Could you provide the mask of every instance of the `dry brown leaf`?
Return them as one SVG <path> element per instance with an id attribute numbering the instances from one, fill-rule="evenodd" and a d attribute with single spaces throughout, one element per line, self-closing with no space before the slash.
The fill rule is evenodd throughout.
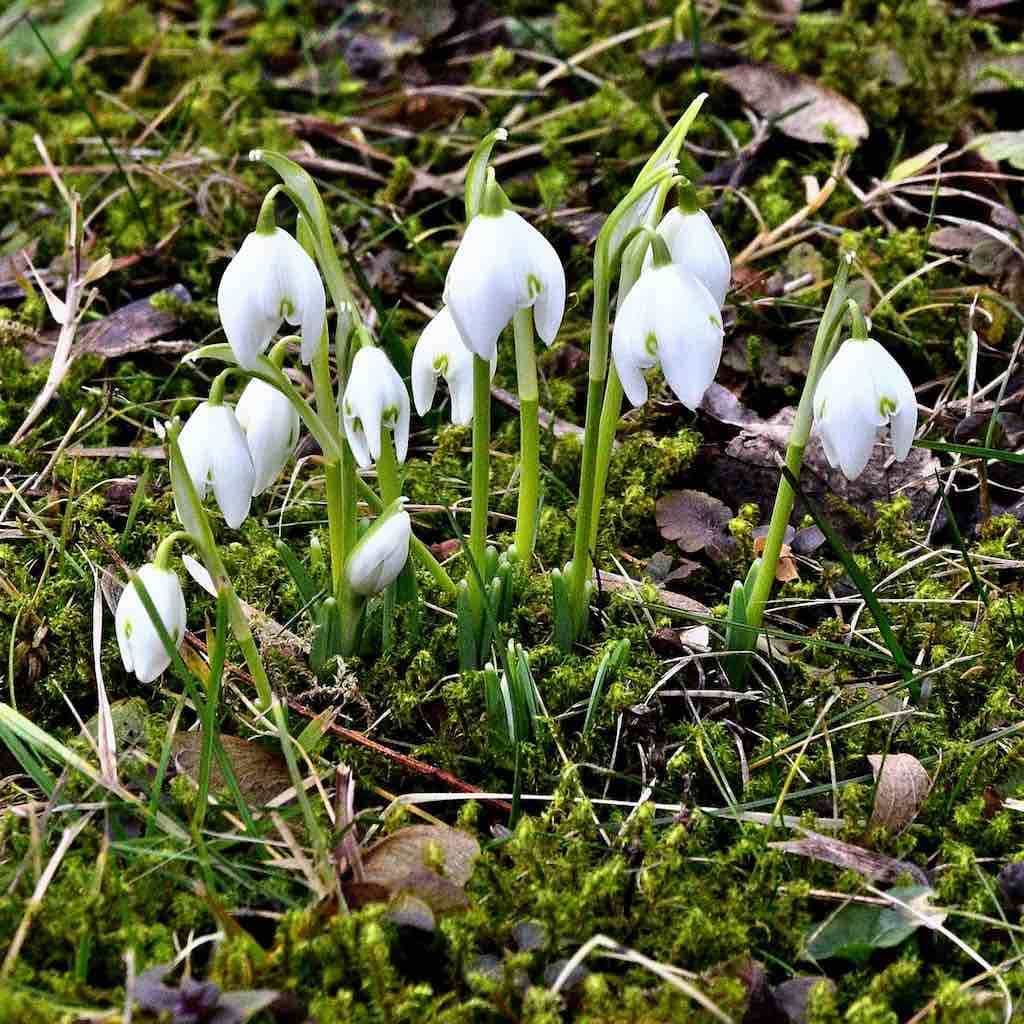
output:
<path id="1" fill-rule="evenodd" d="M 789 544 L 784 543 L 781 547 L 779 557 L 776 565 L 775 576 L 777 582 L 784 583 L 799 580 L 799 572 Z M 766 542 L 766 536 L 754 537 L 754 551 L 757 556 L 763 554 Z"/>
<path id="2" fill-rule="evenodd" d="M 228 735 L 220 735 L 220 741 L 237 779 L 240 790 L 250 804 L 263 807 L 292 785 L 285 759 L 279 751 L 260 743 Z M 177 771 L 198 781 L 203 734 L 198 732 L 177 732 L 172 741 L 172 750 Z M 210 769 L 210 790 L 214 793 L 224 793 L 227 787 L 215 758 Z"/>
<path id="3" fill-rule="evenodd" d="M 926 885 L 930 883 L 924 872 L 914 864 L 861 848 L 834 838 L 805 830 L 802 839 L 768 843 L 771 848 L 833 865 L 844 870 L 852 870 L 872 881 L 886 884 L 895 881 L 904 875 L 910 876 L 919 884 Z"/>
<path id="4" fill-rule="evenodd" d="M 913 822 L 928 796 L 932 781 L 921 763 L 912 755 L 904 753 L 883 755 L 867 755 L 876 781 L 874 806 L 869 824 L 870 829 L 882 828 L 895 833 L 902 832 Z"/>
<path id="5" fill-rule="evenodd" d="M 479 847 L 475 839 L 466 832 L 442 826 L 418 825 L 403 828 L 380 840 L 363 853 L 364 881 L 393 889 L 412 875 L 427 870 L 428 849 L 434 845 L 443 853 L 444 879 L 459 886 L 464 886 L 471 876 L 474 862 L 479 855 Z"/>
<path id="6" fill-rule="evenodd" d="M 681 550 L 687 553 L 694 553 L 709 549 L 717 549 L 730 545 L 733 540 L 726 527 L 733 517 L 732 510 L 718 499 L 701 491 L 685 489 L 668 493 L 658 500 L 656 506 L 656 520 L 660 533 L 666 540 L 675 541 Z"/>
<path id="7" fill-rule="evenodd" d="M 867 138 L 869 131 L 868 124 L 858 107 L 847 98 L 809 78 L 791 73 L 769 64 L 744 64 L 721 71 L 725 81 L 740 94 L 745 102 L 765 118 L 779 118 L 777 125 L 780 131 L 792 138 L 811 143 L 825 143 L 829 141 L 828 128 L 855 141 Z"/>

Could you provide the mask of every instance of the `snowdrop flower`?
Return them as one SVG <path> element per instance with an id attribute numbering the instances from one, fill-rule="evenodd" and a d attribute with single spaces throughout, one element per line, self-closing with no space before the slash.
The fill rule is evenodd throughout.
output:
<path id="1" fill-rule="evenodd" d="M 399 498 L 384 510 L 355 546 L 346 561 L 345 572 L 350 587 L 357 593 L 364 596 L 371 596 L 380 592 L 397 579 L 408 559 L 412 529 L 410 518 L 404 507 L 405 498 Z"/>
<path id="2" fill-rule="evenodd" d="M 696 276 L 707 289 L 720 308 L 723 303 L 731 280 L 731 262 L 725 246 L 706 213 L 698 208 L 689 213 L 675 206 L 666 213 L 656 231 L 667 244 L 673 263 Z M 645 261 L 645 267 L 650 266 L 653 258 L 649 249 Z"/>
<path id="3" fill-rule="evenodd" d="M 170 664 L 171 660 L 145 608 L 133 583 L 129 582 L 122 592 L 115 613 L 115 631 L 123 664 L 126 670 L 134 673 L 140 682 L 149 683 L 156 679 Z M 150 563 L 139 568 L 137 574 L 175 646 L 179 645 L 184 636 L 186 625 L 186 611 L 183 593 L 177 575 L 172 571 Z"/>
<path id="4" fill-rule="evenodd" d="M 253 496 L 260 494 L 274 484 L 295 448 L 300 434 L 300 422 L 298 414 L 285 396 L 274 387 L 258 379 L 251 379 L 244 390 L 236 406 L 236 417 L 246 438 L 254 469 Z"/>
<path id="5" fill-rule="evenodd" d="M 902 462 L 909 453 L 917 427 L 917 406 L 915 393 L 909 378 L 893 357 L 875 339 L 849 339 L 843 343 L 820 377 L 813 400 L 814 427 L 820 437 L 830 465 L 841 470 L 850 481 L 861 474 L 869 461 L 879 427 L 890 424 L 892 445 L 897 459 Z"/>
<path id="6" fill-rule="evenodd" d="M 635 405 L 643 405 L 649 394 L 643 371 L 660 364 L 670 388 L 681 402 L 692 410 L 696 409 L 717 371 L 722 352 L 723 330 L 719 307 L 705 286 L 691 273 L 672 263 L 657 264 L 656 258 L 655 266 L 643 272 L 620 306 L 615 319 L 612 338 L 612 356 L 626 396 Z"/>
<path id="7" fill-rule="evenodd" d="M 454 424 L 465 425 L 471 422 L 473 415 L 473 353 L 465 345 L 448 308 L 444 306 L 423 330 L 413 353 L 411 371 L 413 397 L 418 414 L 423 417 L 430 409 L 434 400 L 438 377 L 443 376 L 448 387 L 451 401 L 451 419 Z M 496 370 L 497 354 L 496 349 L 491 361 L 491 377 Z"/>
<path id="8" fill-rule="evenodd" d="M 494 360 L 498 337 L 518 310 L 532 307 L 536 331 L 546 345 L 550 345 L 557 333 L 564 313 L 566 292 L 565 274 L 557 253 L 548 241 L 522 217 L 509 209 L 489 213 L 486 207 L 469 223 L 447 274 L 444 292 L 444 300 L 465 343 L 476 355 L 488 360 Z"/>
<path id="9" fill-rule="evenodd" d="M 302 337 L 301 356 L 304 363 L 310 363 L 326 323 L 326 299 L 324 287 L 314 261 L 291 235 L 278 227 L 258 228 L 245 238 L 238 252 L 225 270 L 218 289 L 218 310 L 228 342 L 239 365 L 248 370 L 255 370 L 257 358 L 267 347 L 284 319 L 294 325 L 301 324 Z"/>
<path id="10" fill-rule="evenodd" d="M 360 349 L 355 355 L 342 403 L 344 429 L 354 457 L 362 468 L 369 468 L 380 456 L 384 428 L 393 430 L 396 458 L 403 463 L 407 455 L 410 414 L 410 405 L 406 387 L 385 353 L 379 348 L 368 346 Z"/>
<path id="11" fill-rule="evenodd" d="M 206 401 L 196 408 L 180 432 L 178 442 L 187 470 L 201 502 L 212 487 L 217 504 L 230 528 L 238 528 L 248 515 L 257 476 L 245 435 L 233 410 L 222 402 Z"/>

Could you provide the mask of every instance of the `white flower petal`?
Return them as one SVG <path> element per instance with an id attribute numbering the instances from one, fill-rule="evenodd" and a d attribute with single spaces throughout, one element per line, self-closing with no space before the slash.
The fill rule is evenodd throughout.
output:
<path id="1" fill-rule="evenodd" d="M 236 416 L 245 436 L 252 459 L 254 471 L 253 496 L 261 494 L 275 483 L 294 450 L 300 434 L 300 419 L 288 399 L 275 388 L 261 380 L 253 379 L 246 386 L 236 406 Z"/>
<path id="2" fill-rule="evenodd" d="M 225 334 L 237 361 L 245 369 L 255 369 L 257 356 L 265 350 L 284 319 L 293 324 L 302 324 L 303 336 L 302 353 L 307 363 L 321 337 L 325 321 L 326 296 L 315 263 L 294 238 L 282 229 L 276 228 L 271 233 L 252 232 L 245 238 L 236 255 L 225 270 L 218 291 L 218 307 Z"/>
<path id="3" fill-rule="evenodd" d="M 115 630 L 123 663 L 143 683 L 153 682 L 169 665 L 171 660 L 133 584 L 129 583 L 122 593 L 115 614 Z M 186 628 L 186 609 L 180 583 L 175 573 L 149 564 L 140 567 L 137 574 L 153 604 L 162 623 L 175 645 L 180 644 Z"/>
<path id="4" fill-rule="evenodd" d="M 216 428 L 215 441 L 211 447 L 211 481 L 216 501 L 229 527 L 238 529 L 249 513 L 255 482 L 255 472 L 253 462 L 245 436 L 233 410 L 227 404 L 210 407 L 215 415 Z"/>
<path id="5" fill-rule="evenodd" d="M 498 215 L 480 214 L 470 222 L 450 267 L 445 284 L 444 299 L 467 347 L 482 358 L 493 359 L 499 335 L 519 310 L 535 304 L 535 324 L 543 342 L 550 344 L 558 330 L 564 313 L 565 295 L 564 271 L 556 252 L 542 235 L 518 214 L 506 209 Z"/>
<path id="6" fill-rule="evenodd" d="M 664 281 L 673 283 L 659 286 L 667 295 L 655 311 L 655 319 L 659 358 L 667 383 L 680 402 L 695 412 L 718 370 L 723 346 L 723 328 L 718 304 L 696 276 L 673 264 L 665 269 Z"/>
<path id="7" fill-rule="evenodd" d="M 680 401 L 693 410 L 697 407 L 717 371 L 721 356 L 723 333 L 719 309 L 707 290 L 693 275 L 671 264 L 645 271 L 623 301 L 616 317 L 612 340 L 612 354 L 625 393 L 635 405 L 643 404 L 648 395 L 642 372 L 660 362 L 667 382 Z"/>
<path id="8" fill-rule="evenodd" d="M 675 207 L 667 212 L 656 230 L 665 240 L 670 252 L 673 263 L 697 277 L 705 286 L 718 306 L 723 304 L 731 279 L 731 262 L 725 246 L 706 213 L 702 210 L 687 214 Z M 651 265 L 652 257 L 649 249 L 645 261 L 645 266 Z"/>
<path id="9" fill-rule="evenodd" d="M 389 428 L 393 430 L 396 456 L 403 462 L 407 453 L 410 415 L 410 406 L 407 389 L 385 353 L 379 348 L 368 346 L 360 349 L 355 355 L 342 403 L 344 428 L 354 455 L 361 466 L 366 469 L 380 456 L 383 430 Z"/>
<path id="10" fill-rule="evenodd" d="M 379 593 L 398 577 L 408 558 L 411 535 L 411 520 L 404 508 L 400 508 L 376 521 L 354 548 L 346 564 L 346 574 L 349 584 L 356 593 L 367 596 Z"/>

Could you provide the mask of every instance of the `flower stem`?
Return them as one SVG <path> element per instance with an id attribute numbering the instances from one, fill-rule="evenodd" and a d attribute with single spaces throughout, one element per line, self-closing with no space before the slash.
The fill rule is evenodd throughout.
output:
<path id="1" fill-rule="evenodd" d="M 473 359 L 474 411 L 472 437 L 470 554 L 480 574 L 484 572 L 489 506 L 490 466 L 490 366 L 487 360 L 475 355 Z M 471 586 L 482 608 L 483 597 L 475 580 L 477 574 L 473 573 Z"/>
<path id="2" fill-rule="evenodd" d="M 513 323 L 515 335 L 518 395 L 520 404 L 520 452 L 519 487 L 515 539 L 515 545 L 519 558 L 528 564 L 534 551 L 540 490 L 540 453 L 539 400 L 532 309 L 526 308 L 516 312 Z"/>
<path id="3" fill-rule="evenodd" d="M 186 531 L 181 530 L 173 532 L 161 540 L 157 548 L 152 562 L 156 568 L 163 570 L 169 569 L 169 564 L 175 542 L 185 540 L 191 542 L 191 535 Z"/>
<path id="4" fill-rule="evenodd" d="M 569 599 L 578 625 L 586 620 L 586 584 L 590 574 L 591 562 L 590 540 L 595 509 L 594 504 L 597 458 L 598 425 L 602 410 L 608 363 L 609 301 L 610 282 L 608 273 L 606 249 L 599 244 L 595 257 L 594 292 L 585 427 L 577 516 L 569 591 Z"/>
<path id="5" fill-rule="evenodd" d="M 204 507 L 199 499 L 181 453 L 177 438 L 178 428 L 172 424 L 167 430 L 167 445 L 171 474 L 172 486 L 179 511 L 184 513 L 191 527 L 190 534 L 217 590 L 226 600 L 229 623 L 241 650 L 257 690 L 259 709 L 263 711 L 269 709 L 273 697 L 269 679 L 259 655 L 248 621 L 220 555 Z"/>
<path id="6" fill-rule="evenodd" d="M 392 436 L 386 429 L 382 429 L 380 456 L 377 461 L 377 470 L 378 482 L 382 501 L 385 506 L 389 505 L 401 496 L 401 486 L 396 455 Z"/>
<path id="7" fill-rule="evenodd" d="M 818 382 L 833 353 L 835 339 L 847 309 L 846 283 L 849 271 L 849 260 L 841 259 L 830 296 L 818 326 L 809 364 L 807 376 L 787 443 L 785 463 L 795 479 L 799 479 L 803 457 L 813 423 L 813 401 Z M 777 564 L 796 495 L 786 477 L 781 476 L 758 573 L 747 606 L 746 622 L 754 631 L 760 626 L 775 577 Z"/>

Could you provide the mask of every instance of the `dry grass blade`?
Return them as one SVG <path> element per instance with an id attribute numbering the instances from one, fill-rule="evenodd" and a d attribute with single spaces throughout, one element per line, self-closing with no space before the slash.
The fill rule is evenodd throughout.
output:
<path id="1" fill-rule="evenodd" d="M 623 946 L 603 934 L 597 934 L 589 939 L 565 964 L 551 986 L 551 992 L 558 994 L 576 969 L 596 950 L 603 950 L 609 957 L 645 968 L 670 985 L 685 994 L 723 1024 L 733 1024 L 733 1019 L 725 1013 L 697 988 L 681 970 L 654 960 L 636 951 Z"/>
<path id="2" fill-rule="evenodd" d="M 97 712 L 97 745 L 101 776 L 109 784 L 118 785 L 116 742 L 113 719 L 102 672 L 101 657 L 103 617 L 103 605 L 102 590 L 99 576 L 94 567 L 93 636 L 94 669 L 96 678 L 98 707 Z"/>

